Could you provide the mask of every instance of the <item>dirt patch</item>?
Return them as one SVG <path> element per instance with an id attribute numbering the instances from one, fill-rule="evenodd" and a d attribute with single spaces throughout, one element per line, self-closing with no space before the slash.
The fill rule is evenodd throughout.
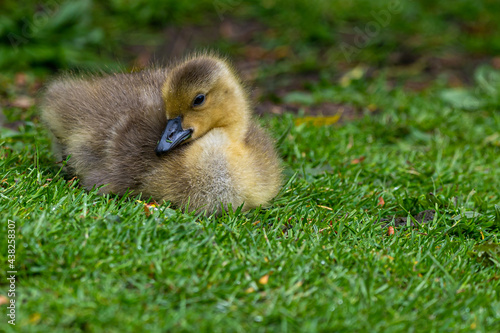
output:
<path id="1" fill-rule="evenodd" d="M 423 224 L 433 220 L 436 213 L 436 211 L 434 210 L 425 210 L 415 215 L 410 218 L 409 225 L 411 226 L 415 226 L 414 220 L 416 220 L 419 224 Z M 397 226 L 407 226 L 408 218 L 409 217 L 401 217 L 393 216 L 393 217 L 381 219 L 380 221 L 383 222 L 389 222 L 382 227 L 384 228 L 392 225 L 392 221 L 394 220 L 394 225 Z"/>
<path id="2" fill-rule="evenodd" d="M 359 118 L 363 115 L 361 110 L 349 105 L 326 102 L 311 106 L 306 106 L 295 104 L 290 104 L 282 103 L 278 104 L 270 101 L 263 101 L 255 105 L 255 111 L 258 115 L 269 114 L 281 115 L 285 113 L 291 113 L 298 114 L 303 112 L 304 116 L 327 117 L 339 115 L 340 119 L 336 122 L 344 122 Z"/>

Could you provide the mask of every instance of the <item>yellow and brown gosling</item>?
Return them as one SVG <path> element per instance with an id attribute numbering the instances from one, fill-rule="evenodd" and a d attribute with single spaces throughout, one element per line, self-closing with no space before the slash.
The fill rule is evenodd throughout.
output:
<path id="1" fill-rule="evenodd" d="M 171 201 L 175 206 L 191 211 L 210 213 L 219 212 L 230 204 L 234 209 L 242 205 L 244 210 L 267 204 L 278 193 L 282 180 L 280 163 L 272 140 L 252 116 L 252 110 L 241 82 L 231 66 L 222 58 L 211 55 L 198 55 L 189 58 L 169 68 L 147 70 L 136 73 L 84 78 L 66 77 L 54 81 L 47 87 L 42 107 L 42 119 L 54 135 L 56 146 L 61 158 L 70 157 L 66 166 L 70 173 L 79 177 L 83 186 L 89 190 L 96 186 L 107 185 L 100 189 L 100 193 L 113 193 L 121 195 L 128 191 L 159 201 Z"/>

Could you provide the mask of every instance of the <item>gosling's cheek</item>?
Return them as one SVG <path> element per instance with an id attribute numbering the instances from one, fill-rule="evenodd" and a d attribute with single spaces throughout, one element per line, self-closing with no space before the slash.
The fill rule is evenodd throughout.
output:
<path id="1" fill-rule="evenodd" d="M 197 119 L 193 117 L 187 117 L 185 116 L 183 120 L 183 129 L 187 130 L 188 129 L 192 129 L 193 131 L 193 136 L 200 136 L 201 134 L 204 130 L 205 124 L 198 119 Z"/>
<path id="2" fill-rule="evenodd" d="M 196 138 L 197 134 L 197 128 L 190 123 L 185 121 L 184 120 L 182 124 L 182 128 L 183 130 L 187 130 L 192 129 L 191 138 Z"/>

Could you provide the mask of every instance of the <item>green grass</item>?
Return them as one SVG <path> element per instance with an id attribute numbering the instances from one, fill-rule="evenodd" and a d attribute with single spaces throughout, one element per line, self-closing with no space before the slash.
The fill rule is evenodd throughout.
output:
<path id="1" fill-rule="evenodd" d="M 77 180 L 65 180 L 51 157 L 47 132 L 33 119 L 16 132 L 1 128 L 0 175 L 0 234 L 5 236 L 8 219 L 17 224 L 17 331 L 33 332 L 232 331 L 309 331 L 430 332 L 465 331 L 492 332 L 500 330 L 500 237 L 500 116 L 498 108 L 484 103 L 466 111 L 441 96 L 445 88 L 438 83 L 422 92 L 410 93 L 400 88 L 388 89 L 383 78 L 374 81 L 358 80 L 345 87 L 321 84 L 309 88 L 315 102 L 327 101 L 348 104 L 364 110 L 364 118 L 335 126 L 294 125 L 280 146 L 288 182 L 270 208 L 241 213 L 237 210 L 216 218 L 184 214 L 165 205 L 147 215 L 143 203 L 134 197 L 101 196 L 79 189 Z M 415 227 L 395 227 L 395 234 L 390 236 L 380 219 L 417 213 L 428 208 L 437 210 L 434 221 Z M 261 119 L 278 139 L 296 118 L 290 115 Z M 9 120 L 32 119 L 35 107 L 25 112 L 11 107 L 4 110 Z M 6 265 L 7 236 L 0 237 L 0 261 Z M 14 331 L 3 314 L 0 330 Z M 7 288 L 5 269 L 0 270 L 0 286 Z"/>

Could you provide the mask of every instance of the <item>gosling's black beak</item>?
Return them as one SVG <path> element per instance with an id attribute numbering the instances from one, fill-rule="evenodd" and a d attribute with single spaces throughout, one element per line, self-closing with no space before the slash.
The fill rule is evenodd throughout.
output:
<path id="1" fill-rule="evenodd" d="M 156 154 L 159 156 L 171 150 L 190 137 L 192 133 L 192 129 L 184 130 L 182 129 L 181 118 L 180 116 L 173 119 L 168 120 L 167 125 L 157 146 L 155 150 Z"/>

